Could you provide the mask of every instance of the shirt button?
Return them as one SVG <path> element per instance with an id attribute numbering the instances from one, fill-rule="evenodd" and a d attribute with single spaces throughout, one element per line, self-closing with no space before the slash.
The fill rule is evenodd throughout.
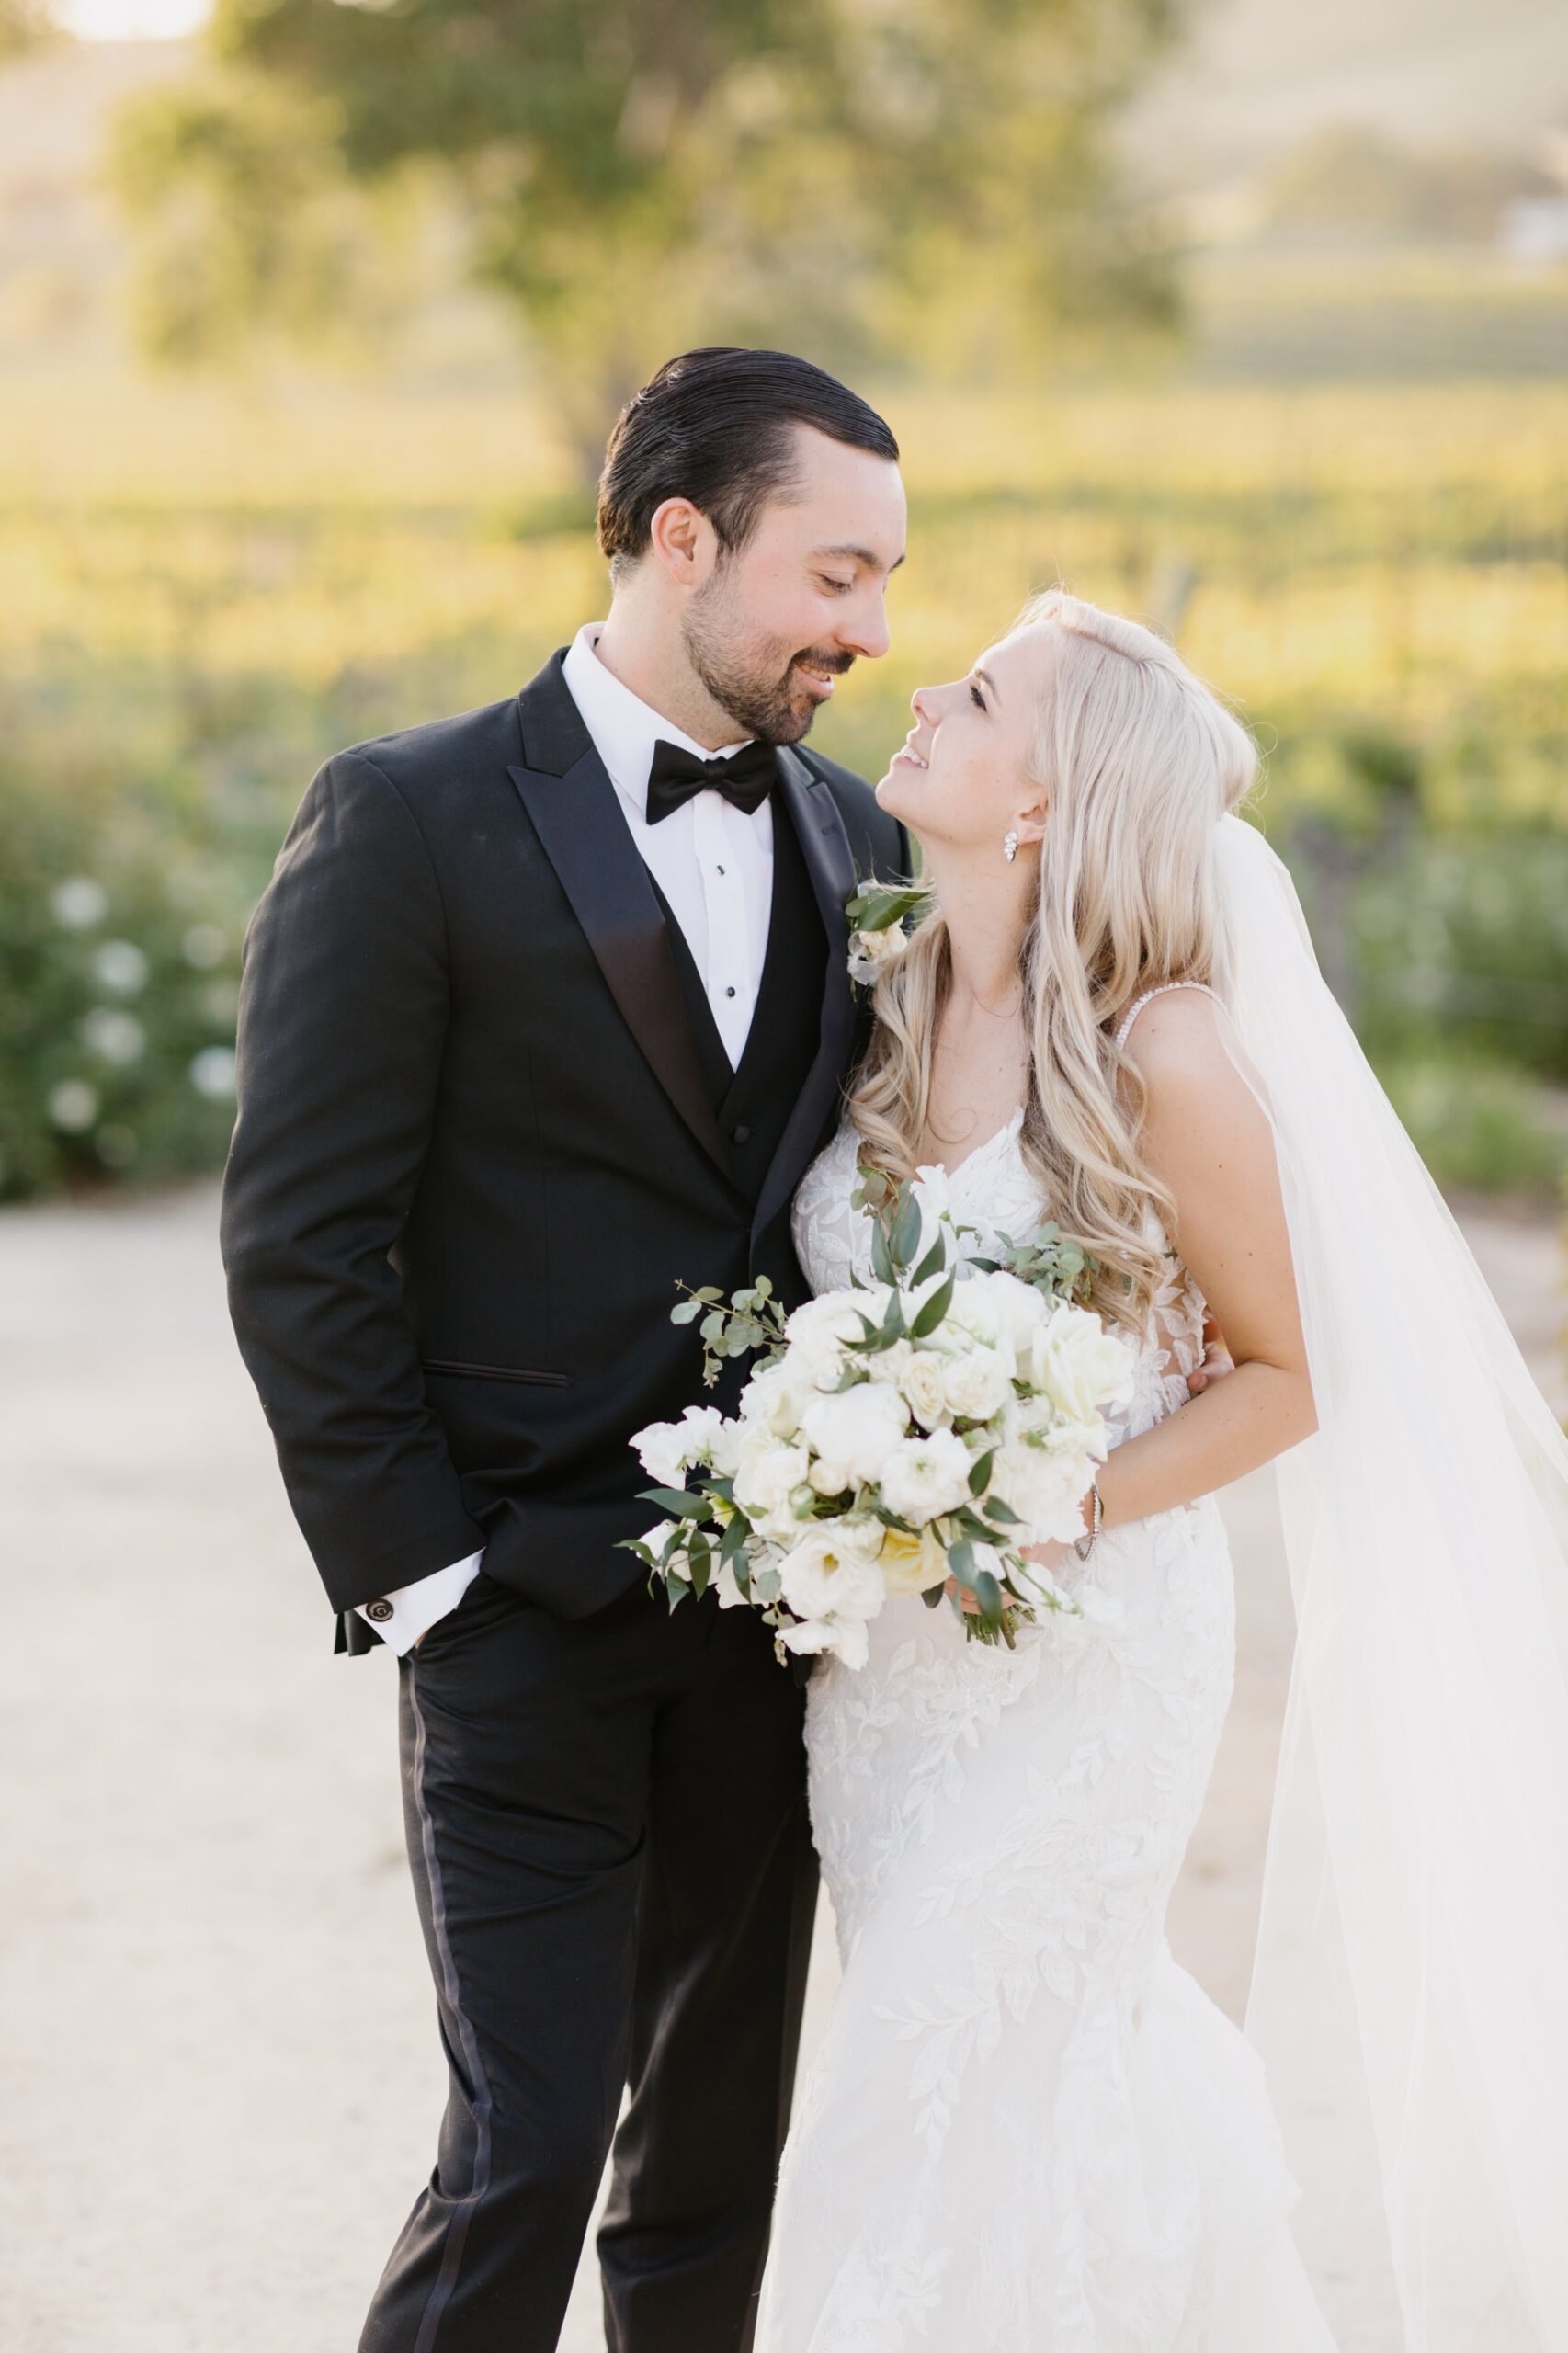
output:
<path id="1" fill-rule="evenodd" d="M 733 1131 L 733 1142 L 737 1145 L 744 1145 L 750 1142 L 752 1131 L 748 1125 L 742 1123 L 735 1126 Z"/>
<path id="2" fill-rule="evenodd" d="M 737 993 L 735 987 L 732 986 L 727 986 L 724 992 L 726 998 L 733 999 L 735 997 Z"/>
<path id="3" fill-rule="evenodd" d="M 719 864 L 715 866 L 717 874 L 722 877 L 727 873 L 724 865 Z"/>
<path id="4" fill-rule="evenodd" d="M 367 1604 L 365 1615 L 370 1620 L 378 1623 L 381 1623 L 391 1620 L 394 1615 L 394 1605 L 383 1597 Z"/>

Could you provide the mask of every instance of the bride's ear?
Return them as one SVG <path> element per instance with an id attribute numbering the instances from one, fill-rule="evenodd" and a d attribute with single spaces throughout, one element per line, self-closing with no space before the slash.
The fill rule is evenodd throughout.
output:
<path id="1" fill-rule="evenodd" d="M 1049 823 L 1049 802 L 1042 797 L 1030 807 L 1017 813 L 1013 822 L 1018 847 L 1037 847 L 1044 836 Z"/>

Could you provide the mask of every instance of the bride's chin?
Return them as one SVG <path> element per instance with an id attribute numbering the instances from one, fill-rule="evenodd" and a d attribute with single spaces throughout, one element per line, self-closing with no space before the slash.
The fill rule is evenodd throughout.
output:
<path id="1" fill-rule="evenodd" d="M 881 807 L 887 813 L 902 819 L 907 813 L 907 801 L 903 791 L 904 777 L 896 766 L 890 768 L 874 788 L 875 796 Z"/>

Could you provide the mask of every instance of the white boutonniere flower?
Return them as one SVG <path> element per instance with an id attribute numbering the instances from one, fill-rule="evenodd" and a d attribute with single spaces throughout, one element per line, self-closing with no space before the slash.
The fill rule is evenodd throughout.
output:
<path id="1" fill-rule="evenodd" d="M 903 954 L 910 938 L 909 922 L 912 916 L 916 924 L 931 910 L 932 892 L 923 884 L 882 884 L 873 881 L 862 882 L 845 907 L 850 933 L 847 966 L 851 980 L 869 986 Z"/>

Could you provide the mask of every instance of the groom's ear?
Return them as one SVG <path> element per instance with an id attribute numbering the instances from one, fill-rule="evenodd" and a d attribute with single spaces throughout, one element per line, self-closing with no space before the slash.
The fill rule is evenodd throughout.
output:
<path id="1" fill-rule="evenodd" d="M 676 585 L 688 589 L 702 585 L 711 570 L 717 548 L 716 535 L 707 517 L 686 497 L 666 498 L 654 511 L 650 522 L 649 555 Z"/>

